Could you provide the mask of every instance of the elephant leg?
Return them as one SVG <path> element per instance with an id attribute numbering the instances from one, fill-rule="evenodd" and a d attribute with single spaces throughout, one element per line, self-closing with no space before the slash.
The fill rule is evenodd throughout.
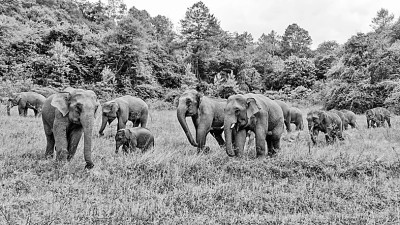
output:
<path id="1" fill-rule="evenodd" d="M 25 108 L 19 105 L 18 107 L 18 111 L 20 116 L 24 116 L 25 114 Z"/>
<path id="2" fill-rule="evenodd" d="M 222 136 L 223 130 L 213 130 L 209 132 L 211 133 L 211 135 L 215 138 L 219 145 L 219 146 L 223 146 L 225 143 L 225 142 Z"/>
<path id="3" fill-rule="evenodd" d="M 210 130 L 212 122 L 212 120 L 206 118 L 202 119 L 201 117 L 200 121 L 201 121 L 198 125 L 197 129 L 196 130 L 196 141 L 198 145 L 197 150 L 199 154 L 202 151 L 206 153 L 209 151 L 209 147 L 204 145 L 206 144 L 206 138 L 208 133 Z"/>
<path id="4" fill-rule="evenodd" d="M 127 128 L 126 127 L 126 125 L 127 121 L 119 118 L 118 119 L 117 131 L 121 129 Z"/>
<path id="5" fill-rule="evenodd" d="M 70 130 L 67 135 L 68 141 L 68 153 L 67 160 L 68 160 L 72 159 L 75 154 L 80 140 L 83 133 L 83 128 L 81 127 L 75 127 Z"/>
<path id="6" fill-rule="evenodd" d="M 148 117 L 148 113 L 143 115 L 142 115 L 140 119 L 140 126 L 146 128 L 147 124 Z"/>
<path id="7" fill-rule="evenodd" d="M 47 142 L 45 156 L 47 158 L 53 158 L 54 156 L 54 152 L 55 140 L 54 135 L 53 133 L 47 134 L 46 132 L 46 138 Z"/>
<path id="8" fill-rule="evenodd" d="M 236 155 L 240 157 L 243 155 L 244 148 L 246 140 L 247 135 L 247 131 L 243 129 L 243 130 L 238 131 L 236 134 L 235 143 L 237 150 Z"/>
<path id="9" fill-rule="evenodd" d="M 291 117 L 289 116 L 288 115 L 285 121 L 284 121 L 286 128 L 287 132 L 290 133 L 291 131 L 291 125 L 290 120 L 291 122 Z"/>
<path id="10" fill-rule="evenodd" d="M 387 119 L 386 117 L 387 124 L 388 122 L 388 127 L 391 128 L 390 117 L 389 117 Z"/>
<path id="11" fill-rule="evenodd" d="M 317 129 L 313 129 L 311 133 L 310 132 L 311 139 L 314 145 L 318 144 L 317 143 L 317 139 L 319 131 Z"/>
<path id="12" fill-rule="evenodd" d="M 39 111 L 37 109 L 33 109 L 35 117 L 39 117 L 38 116 Z"/>
<path id="13" fill-rule="evenodd" d="M 255 132 L 256 146 L 256 150 L 257 156 L 261 156 L 265 155 L 266 147 L 265 149 L 266 135 L 266 131 L 259 127 L 257 127 Z"/>

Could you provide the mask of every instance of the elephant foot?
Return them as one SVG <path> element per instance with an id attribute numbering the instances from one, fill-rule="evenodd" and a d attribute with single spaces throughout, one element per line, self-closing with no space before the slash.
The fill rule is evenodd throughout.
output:
<path id="1" fill-rule="evenodd" d="M 57 151 L 56 158 L 58 161 L 62 161 L 66 159 L 66 157 L 68 154 L 68 152 L 66 151 L 59 151 L 58 153 Z"/>
<path id="2" fill-rule="evenodd" d="M 249 159 L 252 159 L 253 160 L 257 158 L 257 154 L 256 150 L 250 150 L 249 149 L 248 154 Z"/>
<path id="3" fill-rule="evenodd" d="M 67 161 L 70 161 L 73 157 L 73 155 L 69 154 L 67 156 Z"/>
<path id="4" fill-rule="evenodd" d="M 267 157 L 274 157 L 278 154 L 277 153 L 274 149 L 270 149 L 272 150 L 269 150 L 267 155 L 269 156 Z"/>
<path id="5" fill-rule="evenodd" d="M 99 131 L 99 136 L 104 136 L 104 133 L 102 132 L 100 133 Z"/>
<path id="6" fill-rule="evenodd" d="M 205 146 L 201 148 L 198 148 L 198 154 L 202 153 L 206 154 L 210 153 L 210 148 L 207 146 Z"/>
<path id="7" fill-rule="evenodd" d="M 45 157 L 45 159 L 53 159 L 54 158 L 54 154 L 47 154 L 46 152 Z"/>
<path id="8" fill-rule="evenodd" d="M 92 169 L 94 166 L 95 165 L 91 162 L 87 162 L 85 168 L 86 169 Z"/>

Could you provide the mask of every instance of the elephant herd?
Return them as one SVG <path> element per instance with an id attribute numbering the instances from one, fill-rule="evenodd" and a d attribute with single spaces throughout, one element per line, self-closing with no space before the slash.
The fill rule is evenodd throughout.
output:
<path id="1" fill-rule="evenodd" d="M 92 142 L 92 134 L 95 118 L 101 107 L 102 122 L 98 135 L 102 136 L 106 125 L 118 119 L 117 132 L 115 136 L 116 154 L 121 146 L 125 152 L 134 151 L 137 147 L 144 151 L 154 147 L 154 137 L 150 130 L 146 128 L 149 114 L 149 107 L 142 99 L 128 95 L 105 102 L 101 106 L 96 94 L 90 90 L 77 89 L 69 87 L 62 91 L 51 95 L 47 98 L 35 92 L 23 92 L 8 98 L 7 111 L 9 116 L 11 107 L 18 106 L 20 116 L 26 116 L 28 108 L 33 109 L 36 116 L 42 115 L 42 119 L 47 142 L 45 157 L 53 158 L 55 149 L 57 160 L 71 159 L 74 155 L 82 135 L 84 135 L 84 157 L 88 170 L 94 166 L 91 158 Z M 188 90 L 179 96 L 177 108 L 177 118 L 191 145 L 197 147 L 198 153 L 209 151 L 206 141 L 207 134 L 211 133 L 221 147 L 225 147 L 228 156 L 241 156 L 244 150 L 246 139 L 254 134 L 256 150 L 254 158 L 265 155 L 272 156 L 280 149 L 280 142 L 286 126 L 287 133 L 291 132 L 291 123 L 296 124 L 296 130 L 303 130 L 303 115 L 298 108 L 288 106 L 285 102 L 278 100 L 272 100 L 264 95 L 251 93 L 233 95 L 226 99 L 216 99 L 205 96 L 194 90 Z M 356 115 L 348 110 L 310 110 L 306 118 L 311 139 L 314 145 L 319 132 L 325 133 L 326 141 L 329 145 L 337 139 L 343 140 L 343 130 L 350 126 L 357 129 Z M 386 121 L 391 128 L 389 110 L 379 107 L 367 110 L 366 114 L 368 127 L 381 127 Z M 191 117 L 195 128 L 195 139 L 190 131 L 185 117 Z M 126 128 L 127 121 L 131 121 L 134 128 Z"/>

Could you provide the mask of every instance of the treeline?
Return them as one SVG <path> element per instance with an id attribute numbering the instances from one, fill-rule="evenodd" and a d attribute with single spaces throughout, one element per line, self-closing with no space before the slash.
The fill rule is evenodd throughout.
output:
<path id="1" fill-rule="evenodd" d="M 282 36 L 274 31 L 267 32 L 256 40 L 247 31 L 241 34 L 225 31 L 221 28 L 218 20 L 201 0 L 187 9 L 185 17 L 181 19 L 178 33 L 169 19 L 160 15 L 152 17 L 144 10 L 139 10 L 134 7 L 127 9 L 121 0 L 109 0 L 107 5 L 100 2 L 91 3 L 85 0 L 4 0 L 0 7 L 0 75 L 5 83 L 12 85 L 21 84 L 23 88 L 28 83 L 44 86 L 60 87 L 69 85 L 86 87 L 98 91 L 116 94 L 131 93 L 146 98 L 162 98 L 169 97 L 178 90 L 193 87 L 213 95 L 226 97 L 233 93 L 250 91 L 264 93 L 272 90 L 277 91 L 286 97 L 306 99 L 324 104 L 326 108 L 349 108 L 357 112 L 362 112 L 369 108 L 379 106 L 389 106 L 397 110 L 396 105 L 400 97 L 400 87 L 397 80 L 400 75 L 400 21 L 385 9 L 379 10 L 371 22 L 372 32 L 356 34 L 341 46 L 336 41 L 326 41 L 320 44 L 316 50 L 311 50 L 312 39 L 308 32 L 297 24 L 289 24 Z"/>

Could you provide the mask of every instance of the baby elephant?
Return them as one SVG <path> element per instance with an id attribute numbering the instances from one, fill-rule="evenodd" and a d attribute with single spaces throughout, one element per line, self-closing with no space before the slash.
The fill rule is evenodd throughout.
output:
<path id="1" fill-rule="evenodd" d="M 128 153 L 128 151 L 133 152 L 138 148 L 142 149 L 142 153 L 143 152 L 153 147 L 154 147 L 154 137 L 150 131 L 149 129 L 141 127 L 136 127 L 132 128 L 124 128 L 117 131 L 115 138 L 116 144 L 116 148 L 115 153 L 118 153 L 120 147 L 123 146 L 124 153 Z"/>

